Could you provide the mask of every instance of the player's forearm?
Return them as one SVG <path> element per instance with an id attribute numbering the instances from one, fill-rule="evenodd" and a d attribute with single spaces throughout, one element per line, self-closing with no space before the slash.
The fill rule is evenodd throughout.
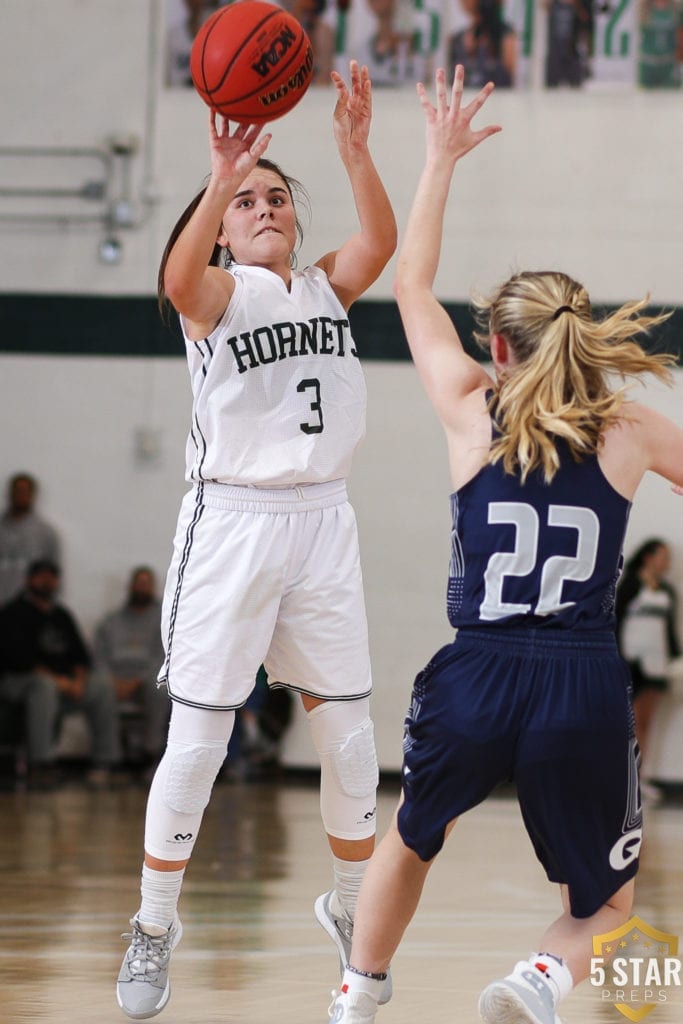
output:
<path id="1" fill-rule="evenodd" d="M 220 232 L 223 215 L 240 181 L 236 179 L 234 186 L 231 181 L 210 183 L 196 210 L 176 241 L 169 255 L 164 274 L 164 283 L 167 296 L 178 310 L 190 297 L 195 298 L 203 287 L 206 269 L 210 262 L 217 237 Z"/>
<path id="2" fill-rule="evenodd" d="M 363 240 L 385 264 L 395 251 L 397 242 L 397 227 L 394 212 L 386 190 L 367 148 L 364 152 L 342 157 L 350 181 L 361 233 Z"/>
<path id="3" fill-rule="evenodd" d="M 432 289 L 439 262 L 443 232 L 443 223 L 454 167 L 445 162 L 432 161 L 426 164 L 420 177 L 409 215 L 398 257 L 395 284 L 396 292 L 402 294 L 409 290 Z"/>

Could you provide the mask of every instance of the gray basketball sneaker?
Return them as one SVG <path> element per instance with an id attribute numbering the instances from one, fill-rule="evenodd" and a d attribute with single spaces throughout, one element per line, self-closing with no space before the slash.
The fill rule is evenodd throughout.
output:
<path id="1" fill-rule="evenodd" d="M 479 1001 L 479 1012 L 482 1019 L 487 1024 L 563 1024 L 555 1013 L 554 999 L 550 987 L 540 971 L 536 969 L 526 960 L 517 964 L 510 975 L 489 985 L 481 994 Z"/>
<path id="2" fill-rule="evenodd" d="M 328 1014 L 331 1024 L 374 1024 L 378 1004 L 367 993 L 350 993 L 342 991 L 332 993 L 333 1000 L 328 1010 Z"/>
<path id="3" fill-rule="evenodd" d="M 339 906 L 335 890 L 331 890 L 317 898 L 314 907 L 315 916 L 320 924 L 331 938 L 337 947 L 340 963 L 340 977 L 342 977 L 350 958 L 353 935 L 353 923 L 344 913 Z M 393 991 L 392 977 L 389 970 L 383 990 L 378 1001 L 379 1005 L 384 1005 L 391 999 Z"/>
<path id="4" fill-rule="evenodd" d="M 119 1006 L 130 1018 L 138 1020 L 150 1018 L 162 1011 L 170 997 L 169 964 L 171 953 L 182 937 L 182 925 L 177 916 L 168 929 L 147 925 L 149 931 L 158 934 L 150 934 L 142 929 L 137 918 L 131 919 L 132 932 L 121 936 L 131 940 L 125 955 L 117 981 L 116 993 Z"/>

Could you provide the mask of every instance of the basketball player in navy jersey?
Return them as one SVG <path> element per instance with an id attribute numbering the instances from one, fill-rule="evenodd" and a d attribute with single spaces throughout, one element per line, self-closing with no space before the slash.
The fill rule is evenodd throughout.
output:
<path id="1" fill-rule="evenodd" d="M 560 884 L 564 911 L 539 940 L 538 952 L 483 990 L 478 1006 L 487 1024 L 557 1024 L 556 1004 L 589 973 L 593 935 L 613 931 L 629 919 L 643 831 L 629 674 L 615 647 L 613 605 L 628 514 L 637 486 L 647 469 L 659 474 L 678 490 L 683 483 L 683 429 L 609 385 L 613 377 L 627 379 L 650 373 L 667 380 L 672 357 L 647 355 L 633 339 L 663 319 L 640 316 L 644 303 L 632 302 L 601 320 L 594 319 L 586 289 L 562 272 L 519 272 L 478 305 L 480 336 L 493 362 L 495 378 L 465 352 L 451 320 L 432 292 L 441 246 L 443 218 L 454 169 L 465 154 L 501 129 L 494 125 L 475 131 L 470 124 L 494 87 L 489 83 L 467 106 L 461 107 L 464 71 L 458 65 L 450 92 L 443 69 L 437 72 L 435 107 L 417 86 L 426 121 L 426 157 L 398 260 L 395 293 L 415 364 L 446 433 L 452 479 L 452 545 L 447 614 L 458 635 L 438 652 L 416 679 L 404 737 L 403 791 L 397 814 L 366 870 L 356 911 L 351 959 L 329 1012 L 335 1024 L 372 1024 L 391 958 L 417 906 L 427 872 L 459 815 L 485 799 L 500 782 L 514 780 L 526 829 L 549 879 Z"/>
<path id="2" fill-rule="evenodd" d="M 360 879 L 374 846 L 377 764 L 369 705 L 371 678 L 355 516 L 346 496 L 345 479 L 365 425 L 365 383 L 348 320 L 348 309 L 378 276 L 395 250 L 397 225 L 368 147 L 372 100 L 368 70 L 351 61 L 349 88 L 335 71 L 336 101 L 333 120 L 335 140 L 354 195 L 359 227 L 344 244 L 301 272 L 292 268 L 300 230 L 294 201 L 297 183 L 263 156 L 272 136 L 257 126 L 210 123 L 211 173 L 208 184 L 180 218 L 165 250 L 159 275 L 160 297 L 180 313 L 193 391 L 192 423 L 187 444 L 187 478 L 192 484 L 181 509 L 161 616 L 166 658 L 160 676 L 173 702 L 167 748 L 152 782 L 147 808 L 140 908 L 131 921 L 132 930 L 117 985 L 118 1005 L 134 1020 L 159 1014 L 169 999 L 168 960 L 182 933 L 177 907 L 183 877 L 217 773 L 223 764 L 237 709 L 246 703 L 262 663 L 272 684 L 289 686 L 300 693 L 321 762 L 321 812 L 333 856 L 334 887 L 316 901 L 315 915 L 336 944 L 342 966 L 347 962 Z"/>

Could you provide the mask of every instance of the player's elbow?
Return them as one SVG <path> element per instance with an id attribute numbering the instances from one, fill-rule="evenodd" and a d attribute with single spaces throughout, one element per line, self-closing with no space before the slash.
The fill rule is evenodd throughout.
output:
<path id="1" fill-rule="evenodd" d="M 163 278 L 163 284 L 164 294 L 167 300 L 173 305 L 175 309 L 180 309 L 186 304 L 188 293 L 188 284 L 186 276 L 177 272 L 167 269 Z"/>
<path id="2" fill-rule="evenodd" d="M 403 306 L 408 302 L 415 287 L 415 279 L 410 273 L 407 261 L 405 259 L 399 258 L 393 284 L 393 295 L 399 307 Z"/>
<path id="3" fill-rule="evenodd" d="M 398 228 L 395 220 L 392 220 L 392 223 L 386 227 L 384 234 L 385 238 L 385 248 L 387 261 L 393 256 L 396 251 L 398 244 Z"/>
<path id="4" fill-rule="evenodd" d="M 374 265 L 375 276 L 379 276 L 393 256 L 396 250 L 398 241 L 398 235 L 396 225 L 387 225 L 372 239 L 367 247 L 368 261 Z"/>

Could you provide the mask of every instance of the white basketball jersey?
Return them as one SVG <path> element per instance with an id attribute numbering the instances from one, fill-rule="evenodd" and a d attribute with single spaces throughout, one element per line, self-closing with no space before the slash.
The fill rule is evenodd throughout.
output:
<path id="1" fill-rule="evenodd" d="M 279 276 L 264 268 L 238 265 L 229 268 L 235 279 L 235 291 L 219 324 L 206 339 L 196 342 L 185 339 L 193 393 L 192 423 L 186 448 L 186 476 L 189 481 L 208 480 L 233 484 L 273 487 L 322 482 L 347 477 L 353 453 L 365 432 L 366 388 L 362 369 L 350 331 L 348 315 L 335 295 L 325 273 L 315 266 L 292 272 L 290 291 Z"/>

